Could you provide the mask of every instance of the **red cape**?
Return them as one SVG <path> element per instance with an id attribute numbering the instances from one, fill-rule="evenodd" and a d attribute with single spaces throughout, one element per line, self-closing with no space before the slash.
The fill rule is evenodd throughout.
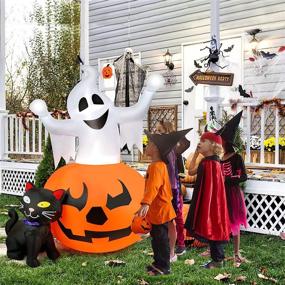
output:
<path id="1" fill-rule="evenodd" d="M 218 159 L 214 156 L 202 160 L 198 169 L 197 181 L 195 186 L 192 200 L 185 226 L 190 232 L 199 239 L 199 237 L 207 241 L 211 240 L 214 241 L 228 241 L 230 234 L 230 224 L 225 189 L 224 178 L 222 174 L 221 165 Z"/>

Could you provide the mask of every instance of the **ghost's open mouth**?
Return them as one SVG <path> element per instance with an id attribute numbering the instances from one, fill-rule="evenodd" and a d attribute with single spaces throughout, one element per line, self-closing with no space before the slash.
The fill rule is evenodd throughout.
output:
<path id="1" fill-rule="evenodd" d="M 103 128 L 107 120 L 108 116 L 108 114 L 109 110 L 107 110 L 102 116 L 97 119 L 91 120 L 84 120 L 85 123 L 90 127 L 94 129 L 99 129 Z"/>

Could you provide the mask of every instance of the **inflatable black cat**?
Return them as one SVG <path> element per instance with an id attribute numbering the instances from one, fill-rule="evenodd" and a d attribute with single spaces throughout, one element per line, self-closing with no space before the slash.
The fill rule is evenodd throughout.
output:
<path id="1" fill-rule="evenodd" d="M 9 210 L 9 215 L 10 219 L 6 222 L 5 228 L 7 236 L 6 242 L 7 248 L 7 256 L 12 259 L 21 260 L 27 255 L 26 264 L 31 267 L 36 267 L 40 265 L 37 257 L 40 252 L 46 251 L 47 255 L 52 261 L 59 257 L 59 253 L 56 248 L 53 237 L 50 231 L 50 223 L 58 219 L 61 215 L 62 206 L 61 205 L 64 198 L 65 192 L 64 190 L 57 190 L 53 192 L 49 190 L 41 188 L 37 188 L 32 183 L 28 182 L 26 185 L 26 191 L 21 201 L 20 211 L 25 215 L 25 219 L 19 220 L 17 212 L 13 209 Z"/>

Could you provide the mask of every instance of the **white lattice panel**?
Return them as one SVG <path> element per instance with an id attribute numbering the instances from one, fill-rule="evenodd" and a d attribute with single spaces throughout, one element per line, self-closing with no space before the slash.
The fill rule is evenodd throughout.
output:
<path id="1" fill-rule="evenodd" d="M 246 186 L 245 195 L 245 199 L 247 210 L 247 219 L 249 226 L 246 230 L 252 232 L 275 235 L 279 235 L 281 232 L 285 231 L 285 183 L 278 182 L 274 182 L 255 180 L 248 180 Z"/>
<path id="2" fill-rule="evenodd" d="M 1 193 L 21 196 L 23 195 L 25 188 L 25 184 L 29 181 L 34 182 L 34 177 L 37 166 L 37 164 L 25 163 L 16 163 L 2 162 L 1 165 Z"/>
<path id="3" fill-rule="evenodd" d="M 26 183 L 26 182 L 30 181 L 33 182 L 34 180 L 34 172 L 27 171 L 7 170 L 2 170 L 2 193 L 8 194 L 19 195 L 23 195 Z"/>
<path id="4" fill-rule="evenodd" d="M 285 197 L 266 194 L 258 194 L 248 193 L 245 195 L 245 199 L 247 210 L 247 219 L 249 227 L 248 226 L 247 231 L 257 232 L 266 234 L 279 235 L 279 233 L 285 231 Z"/>

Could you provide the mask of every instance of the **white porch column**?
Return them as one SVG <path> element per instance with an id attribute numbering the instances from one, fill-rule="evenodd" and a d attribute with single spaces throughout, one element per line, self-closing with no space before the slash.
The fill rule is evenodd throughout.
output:
<path id="1" fill-rule="evenodd" d="M 5 118 L 7 115 L 6 107 L 5 90 L 5 0 L 0 0 L 0 159 L 3 159 L 5 155 Z"/>
<path id="2" fill-rule="evenodd" d="M 89 0 L 81 0 L 80 21 L 80 56 L 85 65 L 89 65 Z"/>
<path id="3" fill-rule="evenodd" d="M 220 96 L 220 90 L 219 86 L 215 86 L 211 85 L 209 87 L 209 95 L 203 98 L 207 101 L 207 122 L 209 119 L 210 111 L 210 107 L 212 106 L 218 120 L 220 119 L 221 115 L 220 113 L 219 115 L 219 110 L 218 105 L 222 102 L 224 98 Z M 211 0 L 211 38 L 214 36 L 217 42 L 217 48 L 219 48 L 220 42 L 220 29 L 219 12 L 220 0 Z M 218 72 L 219 70 L 218 66 L 211 64 L 210 69 Z"/>

